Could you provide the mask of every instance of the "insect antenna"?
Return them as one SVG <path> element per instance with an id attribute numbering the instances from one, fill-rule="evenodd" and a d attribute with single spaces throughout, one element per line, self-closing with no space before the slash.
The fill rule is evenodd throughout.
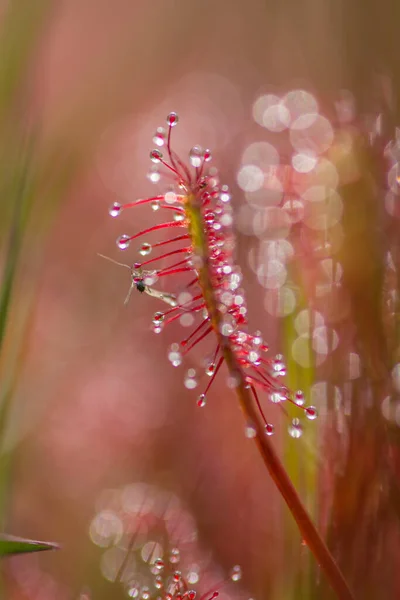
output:
<path id="1" fill-rule="evenodd" d="M 125 307 L 128 303 L 130 299 L 132 292 L 136 285 L 136 283 L 133 278 L 133 268 L 128 265 L 124 263 L 119 262 L 107 256 L 100 253 L 96 253 L 99 254 L 97 255 L 119 266 L 121 266 L 129 269 L 130 270 L 132 279 L 131 280 L 131 284 L 126 297 L 124 301 L 124 305 Z"/>
<path id="2" fill-rule="evenodd" d="M 97 253 L 98 256 L 103 258 L 119 266 L 122 266 L 127 268 L 130 270 L 132 270 L 130 266 L 124 263 L 119 262 L 107 256 L 100 253 Z"/>

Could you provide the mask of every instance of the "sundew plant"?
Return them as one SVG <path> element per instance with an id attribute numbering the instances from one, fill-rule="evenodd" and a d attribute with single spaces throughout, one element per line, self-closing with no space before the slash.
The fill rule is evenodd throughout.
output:
<path id="1" fill-rule="evenodd" d="M 126 253 L 132 241 L 140 240 L 140 260 L 132 264 L 120 263 L 131 271 L 131 288 L 153 297 L 160 306 L 153 318 L 153 331 L 159 335 L 165 327 L 184 321 L 191 326 L 191 333 L 169 347 L 168 358 L 174 367 L 179 367 L 192 348 L 201 344 L 206 355 L 203 390 L 197 398 L 198 408 L 205 408 L 212 393 L 212 384 L 225 363 L 228 373 L 226 381 L 227 393 L 235 392 L 245 418 L 244 435 L 254 440 L 269 472 L 296 521 L 302 536 L 339 598 L 352 599 L 352 593 L 328 549 L 308 515 L 270 441 L 275 426 L 266 419 L 263 407 L 265 402 L 271 402 L 286 413 L 288 403 L 296 408 L 296 416 L 291 418 L 288 427 L 290 437 L 299 438 L 302 434 L 302 419 L 316 420 L 317 408 L 307 404 L 302 390 L 293 391 L 284 384 L 286 369 L 283 356 L 270 357 L 268 345 L 259 332 L 249 332 L 245 291 L 242 282 L 242 273 L 235 261 L 235 239 L 230 189 L 220 181 L 218 171 L 212 164 L 211 150 L 192 146 L 187 163 L 172 149 L 172 130 L 178 123 L 178 115 L 173 111 L 167 118 L 167 130 L 159 126 L 153 139 L 157 147 L 151 151 L 150 158 L 154 165 L 149 174 L 150 181 L 164 186 L 162 193 L 125 204 L 115 203 L 110 207 L 110 215 L 117 218 L 128 209 L 146 205 L 164 218 L 160 222 L 138 232 L 121 234 L 117 241 L 118 248 Z M 198 373 L 188 368 L 183 382 L 188 389 L 197 387 Z M 157 232 L 166 230 L 170 235 L 157 242 Z"/>
<path id="2" fill-rule="evenodd" d="M 132 0 L 2 0 L 0 12 L 0 600 L 217 600 L 397 600 L 400 596 L 400 125 L 399 0 L 311 0 L 307 3 L 271 0 L 149 1 Z"/>

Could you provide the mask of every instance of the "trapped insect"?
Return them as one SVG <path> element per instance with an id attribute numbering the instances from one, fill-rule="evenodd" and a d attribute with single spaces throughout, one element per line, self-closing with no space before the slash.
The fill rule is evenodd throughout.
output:
<path id="1" fill-rule="evenodd" d="M 113 263 L 123 267 L 129 269 L 131 274 L 131 284 L 124 302 L 125 306 L 129 302 L 133 289 L 136 288 L 141 293 L 145 293 L 154 298 L 156 298 L 166 303 L 172 307 L 176 307 L 178 303 L 175 295 L 157 290 L 151 287 L 153 276 L 154 276 L 153 271 L 146 271 L 139 268 L 132 267 L 127 264 L 119 262 L 109 257 L 102 254 L 97 254 L 101 257 Z"/>

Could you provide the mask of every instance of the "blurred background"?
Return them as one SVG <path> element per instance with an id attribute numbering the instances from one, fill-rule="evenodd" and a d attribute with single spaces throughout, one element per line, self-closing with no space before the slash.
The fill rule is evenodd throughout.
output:
<path id="1" fill-rule="evenodd" d="M 1 596 L 11 600 L 149 598 L 149 564 L 156 556 L 147 543 L 156 543 L 159 557 L 180 549 L 182 570 L 201 594 L 226 579 L 220 590 L 223 598 L 286 600 L 331 598 L 330 591 L 263 466 L 254 444 L 244 436 L 244 424 L 235 399 L 222 375 L 214 385 L 205 410 L 196 406 L 197 391 L 184 388 L 184 370 L 201 366 L 202 350 L 194 352 L 180 369 L 173 369 L 166 358 L 167 346 L 183 337 L 178 323 L 157 336 L 151 331 L 152 314 L 160 308 L 156 300 L 134 293 L 128 306 L 122 305 L 130 283 L 128 272 L 98 257 L 97 252 L 129 263 L 138 259 L 134 246 L 121 258 L 114 239 L 155 223 L 152 211 L 144 207 L 113 220 L 108 217 L 108 206 L 152 194 L 155 188 L 147 177 L 153 134 L 171 110 L 179 112 L 180 124 L 174 131 L 174 146 L 184 158 L 194 143 L 210 147 L 222 178 L 233 190 L 238 255 L 248 297 L 250 329 L 260 329 L 272 352 L 285 354 L 288 385 L 301 390 L 320 415 L 296 440 L 288 434 L 288 417 L 264 399 L 265 412 L 276 427 L 274 442 L 301 496 L 355 592 L 363 600 L 399 598 L 400 432 L 399 260 L 400 172 L 398 27 L 400 6 L 396 0 L 279 0 L 152 0 L 1 0 L 0 5 L 0 255 L 2 274 L 0 297 L 0 513 L 4 532 L 61 543 L 61 552 L 10 559 L 2 563 Z M 243 575 L 234 585 L 229 578 L 230 568 L 240 563 Z"/>

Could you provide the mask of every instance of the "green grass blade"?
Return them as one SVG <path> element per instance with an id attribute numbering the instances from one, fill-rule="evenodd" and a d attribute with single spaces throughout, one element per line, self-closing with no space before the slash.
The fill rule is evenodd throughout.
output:
<path id="1" fill-rule="evenodd" d="M 4 536 L 0 536 L 0 557 L 37 552 L 60 549 L 58 545 L 50 542 L 37 541 L 21 538 L 10 536 Z"/>

